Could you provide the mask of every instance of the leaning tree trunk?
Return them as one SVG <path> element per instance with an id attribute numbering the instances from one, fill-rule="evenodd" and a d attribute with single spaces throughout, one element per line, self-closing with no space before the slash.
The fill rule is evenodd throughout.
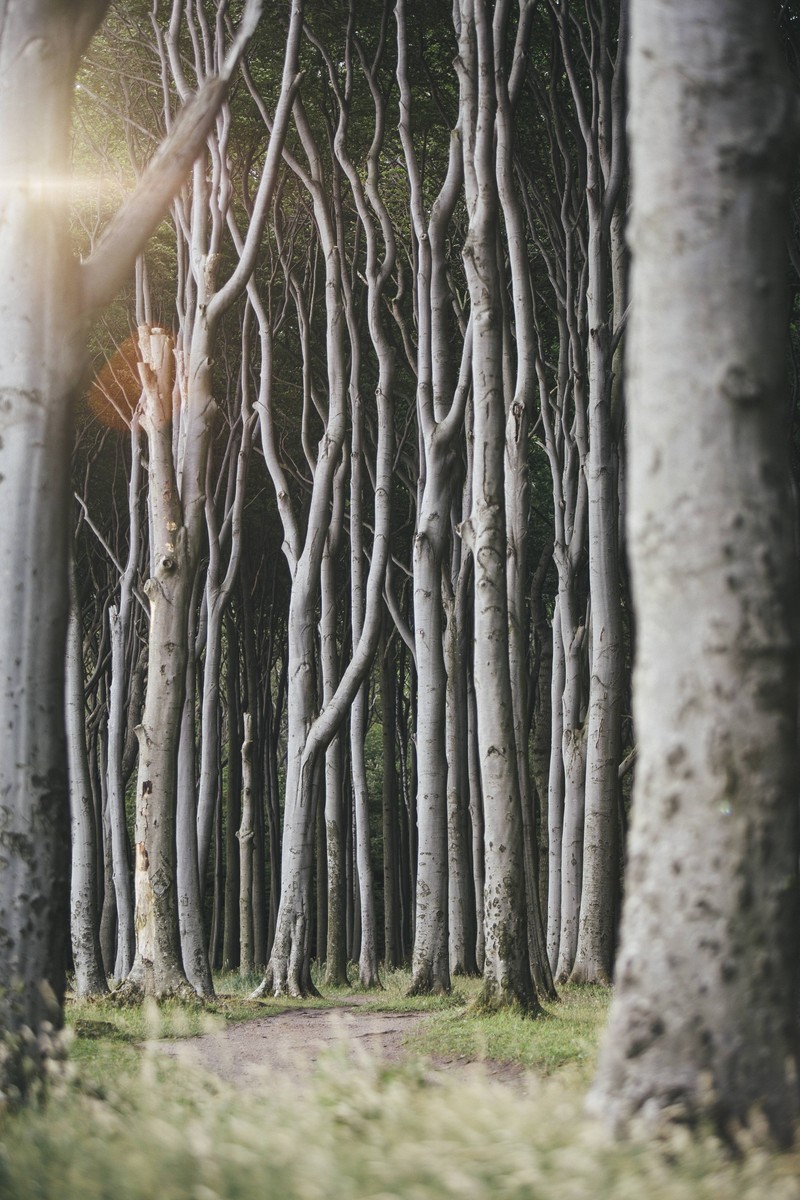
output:
<path id="1" fill-rule="evenodd" d="M 608 1121 L 617 1127 L 669 1114 L 691 1122 L 707 1114 L 727 1131 L 760 1109 L 777 1139 L 791 1139 L 797 1115 L 797 565 L 785 422 L 785 243 L 794 102 L 780 60 L 770 7 L 743 0 L 637 0 L 633 7 L 632 99 L 633 207 L 632 327 L 629 348 L 630 550 L 637 629 L 634 713 L 639 744 L 627 890 L 615 994 L 593 1099 Z"/>

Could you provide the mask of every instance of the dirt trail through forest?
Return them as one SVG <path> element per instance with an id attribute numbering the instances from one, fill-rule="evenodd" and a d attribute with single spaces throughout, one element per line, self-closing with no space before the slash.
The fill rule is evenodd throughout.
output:
<path id="1" fill-rule="evenodd" d="M 154 1048 L 190 1065 L 198 1066 L 241 1088 L 258 1085 L 273 1075 L 284 1077 L 290 1074 L 298 1081 L 310 1079 L 322 1054 L 343 1046 L 351 1058 L 364 1052 L 384 1063 L 398 1063 L 415 1056 L 404 1045 L 410 1034 L 431 1016 L 415 1012 L 387 1012 L 363 1011 L 361 1005 L 368 1002 L 356 999 L 330 1008 L 318 1009 L 289 1009 L 268 1016 L 230 1025 L 220 1031 L 185 1040 L 153 1042 Z M 520 1081 L 521 1070 L 509 1064 L 487 1062 L 480 1065 L 486 1073 L 503 1082 Z M 435 1069 L 462 1070 L 475 1066 L 463 1058 L 435 1060 Z"/>

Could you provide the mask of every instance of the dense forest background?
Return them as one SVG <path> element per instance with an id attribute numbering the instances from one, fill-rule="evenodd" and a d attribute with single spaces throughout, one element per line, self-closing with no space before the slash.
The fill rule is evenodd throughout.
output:
<path id="1" fill-rule="evenodd" d="M 162 802 L 177 812 L 177 894 L 182 940 L 170 968 L 210 992 L 209 963 L 250 973 L 270 965 L 270 986 L 305 992 L 311 958 L 325 962 L 332 982 L 355 960 L 364 987 L 377 984 L 377 964 L 414 960 L 415 987 L 449 989 L 452 975 L 485 969 L 485 820 L 475 674 L 493 678 L 508 657 L 507 690 L 491 700 L 510 748 L 509 866 L 516 911 L 525 885 L 528 958 L 539 989 L 550 995 L 554 979 L 611 980 L 636 734 L 631 720 L 630 673 L 634 641 L 625 550 L 625 403 L 621 357 L 627 311 L 625 84 L 618 6 L 498 5 L 492 27 L 496 140 L 482 182 L 466 153 L 480 133 L 480 105 L 461 18 L 447 6 L 311 6 L 296 55 L 303 78 L 281 164 L 267 183 L 265 155 L 286 35 L 283 12 L 262 23 L 201 159 L 126 290 L 94 333 L 94 375 L 80 406 L 74 463 L 76 603 L 86 709 L 85 811 L 93 816 L 94 878 L 103 971 L 123 980 L 134 963 L 132 861 L 136 736 L 154 653 L 144 590 L 158 542 L 158 489 L 174 486 L 180 524 L 191 526 L 182 595 L 186 681 L 175 678 L 172 723 L 179 764 Z M 204 11 L 124 6 L 96 38 L 77 85 L 75 159 L 85 182 L 75 220 L 85 252 L 169 125 L 176 104 L 222 57 L 231 26 Z M 482 482 L 498 523 L 487 581 L 508 612 L 485 663 L 475 661 L 476 396 L 469 376 L 478 320 L 489 322 L 501 352 L 492 477 Z M 158 430 L 141 399 L 138 360 L 147 359 L 154 325 L 176 357 Z M 470 214 L 485 186 L 496 190 L 488 247 L 496 278 L 470 280 Z M 792 393 L 786 432 L 797 446 L 797 237 L 787 258 Z M 174 476 L 164 485 L 155 473 L 156 438 L 172 448 Z M 794 66 L 794 18 L 784 5 L 780 25 Z"/>
<path id="2" fill-rule="evenodd" d="M 482 977 L 478 1008 L 536 1012 L 564 983 L 609 985 L 614 979 L 633 783 L 640 765 L 631 678 L 640 635 L 629 562 L 628 377 L 623 363 L 631 315 L 628 102 L 629 5 L 623 0 L 562 0 L 269 4 L 256 24 L 253 4 L 139 1 L 111 6 L 74 79 L 69 223 L 74 255 L 90 266 L 88 293 L 115 297 L 94 319 L 73 431 L 66 698 L 71 834 L 46 868 L 70 886 L 70 968 L 78 997 L 214 996 L 213 971 L 239 971 L 258 995 L 305 997 L 346 982 L 353 963 L 362 989 L 381 988 L 379 967 L 410 966 L 410 994 L 448 994 L 457 975 Z M 781 341 L 780 443 L 800 489 L 800 193 L 788 134 L 777 152 L 752 151 L 750 173 L 771 197 L 791 186 L 791 220 L 774 288 L 769 246 L 763 271 Z M 129 276 L 103 275 L 103 249 L 127 236 L 117 212 L 131 193 L 156 213 L 158 172 L 179 171 L 184 108 L 196 115 L 221 74 L 231 85 L 203 119 L 202 148 Z M 790 4 L 765 5 L 753 32 L 752 79 L 796 99 L 800 62 L 799 17 Z M 714 811 L 730 815 L 739 769 L 725 735 L 713 752 L 729 785 Z M 744 409 L 762 394 L 737 365 L 720 385 Z M 658 1020 L 640 1006 L 642 1048 L 660 1039 Z M 663 758 L 677 779 L 691 778 L 677 742 Z M 746 153 L 718 157 L 738 188 Z M 664 829 L 683 801 L 675 789 L 662 800 Z M 715 428 L 708 417 L 709 478 L 716 478 Z M 787 481 L 782 520 L 797 532 Z M 685 623 L 695 620 L 695 592 L 687 585 Z M 682 546 L 690 577 L 700 542 Z M 678 502 L 659 528 L 682 520 Z"/>

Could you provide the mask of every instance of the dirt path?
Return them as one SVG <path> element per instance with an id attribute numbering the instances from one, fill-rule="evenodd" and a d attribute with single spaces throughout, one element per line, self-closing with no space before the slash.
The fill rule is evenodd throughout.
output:
<path id="1" fill-rule="evenodd" d="M 367 1000 L 354 1000 L 325 1009 L 290 1009 L 268 1016 L 230 1025 L 218 1032 L 184 1040 L 154 1042 L 151 1047 L 182 1062 L 202 1068 L 240 1088 L 256 1085 L 273 1075 L 308 1082 L 321 1055 L 342 1045 L 353 1058 L 364 1052 L 385 1063 L 398 1063 L 412 1056 L 404 1044 L 415 1029 L 430 1019 L 430 1015 L 416 1012 L 384 1012 L 366 1011 L 361 1007 Z M 431 1064 L 435 1070 L 466 1071 L 478 1070 L 500 1082 L 511 1083 L 525 1090 L 525 1072 L 511 1064 L 487 1061 L 478 1065 L 463 1058 L 438 1058 Z"/>
<path id="2" fill-rule="evenodd" d="M 243 1088 L 263 1080 L 265 1075 L 291 1073 L 296 1078 L 310 1078 L 321 1053 L 344 1044 L 349 1054 L 356 1055 L 362 1050 L 384 1062 L 400 1062 L 406 1055 L 403 1044 L 413 1029 L 429 1018 L 426 1014 L 363 1012 L 357 1002 L 327 1009 L 290 1009 L 265 1017 L 230 1025 L 219 1032 L 184 1040 L 153 1043 L 154 1048 L 179 1060 L 208 1070 L 230 1083 Z"/>

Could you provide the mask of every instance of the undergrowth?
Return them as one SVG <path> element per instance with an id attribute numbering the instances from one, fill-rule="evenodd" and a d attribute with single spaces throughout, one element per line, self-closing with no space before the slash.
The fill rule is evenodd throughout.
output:
<path id="1" fill-rule="evenodd" d="M 770 1154 L 756 1145 L 734 1160 L 713 1136 L 674 1130 L 657 1143 L 617 1145 L 583 1114 L 583 1097 L 608 999 L 601 988 L 564 989 L 561 1001 L 535 1021 L 510 1013 L 481 1017 L 469 1008 L 480 983 L 464 979 L 456 996 L 408 1000 L 408 973 L 387 976 L 384 991 L 366 996 L 352 989 L 329 992 L 313 1005 L 355 1003 L 372 1010 L 431 1012 L 411 1041 L 408 1065 L 387 1067 L 339 1048 L 324 1056 L 311 1083 L 300 1088 L 292 1077 L 268 1077 L 246 1093 L 153 1051 L 155 1038 L 191 1036 L 229 1021 L 277 1013 L 305 1002 L 247 1000 L 251 982 L 228 976 L 217 980 L 219 997 L 213 1006 L 151 1005 L 144 1009 L 119 1009 L 106 1002 L 68 1005 L 72 1043 L 70 1064 L 53 1082 L 48 1104 L 0 1116 L 0 1197 L 4 1200 L 292 1200 L 605 1200 L 762 1200 L 800 1200 L 800 1156 Z M 468 1073 L 431 1072 L 416 1055 L 437 1059 L 500 1060 L 535 1069 L 512 1085 L 494 1082 L 478 1067 Z"/>
<path id="2" fill-rule="evenodd" d="M 322 1065 L 310 1090 L 298 1091 L 291 1079 L 267 1079 L 261 1088 L 242 1094 L 211 1078 L 145 1054 L 135 1075 L 109 1082 L 105 1096 L 89 1095 L 76 1078 L 57 1082 L 48 1107 L 2 1118 L 0 1126 L 0 1195 L 6 1200 L 281 1200 L 576 1200 L 586 1197 L 659 1200 L 798 1199 L 800 1166 L 797 1155 L 771 1156 L 756 1149 L 739 1160 L 730 1159 L 711 1135 L 692 1139 L 678 1131 L 654 1146 L 616 1146 L 582 1114 L 582 1087 L 559 1076 L 541 1081 L 526 1094 L 483 1078 L 430 1077 L 416 1067 L 383 1069 L 367 1059 L 353 1064 L 341 1053 L 332 1053 Z"/>

